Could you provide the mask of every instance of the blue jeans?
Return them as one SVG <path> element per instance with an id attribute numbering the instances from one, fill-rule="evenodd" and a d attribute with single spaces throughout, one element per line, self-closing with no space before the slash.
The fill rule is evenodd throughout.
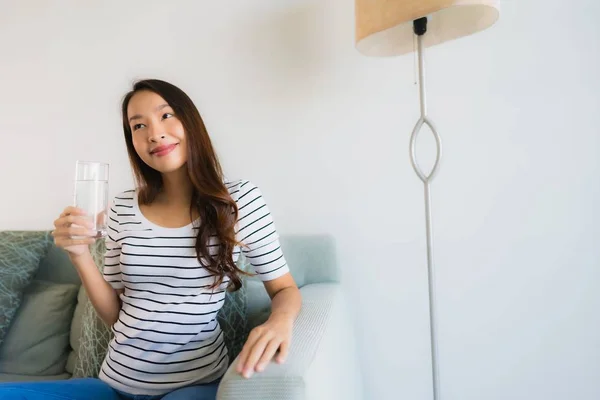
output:
<path id="1" fill-rule="evenodd" d="M 95 378 L 84 378 L 80 379 L 71 379 L 55 381 L 0 383 L 0 399 L 5 400 L 118 400 L 156 400 L 160 399 L 167 400 L 215 400 L 219 381 L 212 383 L 181 388 L 166 394 L 157 396 L 151 395 L 133 395 L 118 391 L 110 387 L 107 383 Z"/>

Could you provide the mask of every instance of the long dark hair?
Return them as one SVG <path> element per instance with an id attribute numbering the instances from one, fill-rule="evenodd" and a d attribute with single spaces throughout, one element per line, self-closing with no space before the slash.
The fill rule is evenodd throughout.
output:
<path id="1" fill-rule="evenodd" d="M 150 79 L 136 82 L 130 92 L 125 95 L 122 104 L 123 129 L 129 157 L 138 187 L 138 196 L 141 204 L 150 204 L 162 189 L 162 177 L 160 173 L 147 165 L 138 155 L 133 145 L 132 132 L 129 124 L 127 112 L 128 105 L 133 95 L 140 91 L 147 90 L 155 93 L 162 97 L 174 111 L 175 115 L 181 122 L 185 131 L 187 144 L 187 172 L 194 189 L 190 209 L 191 216 L 195 208 L 199 216 L 201 223 L 198 230 L 195 245 L 198 260 L 207 270 L 217 277 L 214 287 L 221 285 L 227 276 L 230 280 L 229 287 L 235 291 L 241 287 L 240 274 L 247 275 L 244 271 L 240 270 L 233 261 L 233 249 L 238 243 L 235 237 L 235 226 L 238 216 L 238 210 L 224 183 L 222 170 L 201 116 L 193 102 L 181 89 L 169 83 L 160 80 Z M 217 254 L 211 255 L 208 248 L 210 236 L 216 236 L 219 247 Z"/>

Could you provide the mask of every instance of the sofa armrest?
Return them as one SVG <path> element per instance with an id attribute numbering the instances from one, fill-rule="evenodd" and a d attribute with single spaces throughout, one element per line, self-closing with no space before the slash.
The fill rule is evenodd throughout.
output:
<path id="1" fill-rule="evenodd" d="M 263 372 L 254 374 L 250 379 L 245 379 L 235 371 L 237 359 L 233 362 L 220 383 L 217 396 L 217 400 L 274 400 L 279 399 L 294 400 L 309 399 L 313 400 L 341 398 L 348 399 L 357 399 L 362 398 L 360 377 L 353 335 L 344 307 L 340 285 L 336 283 L 320 283 L 307 285 L 301 288 L 302 298 L 302 308 L 294 325 L 291 344 L 287 361 L 281 365 L 272 361 Z"/>

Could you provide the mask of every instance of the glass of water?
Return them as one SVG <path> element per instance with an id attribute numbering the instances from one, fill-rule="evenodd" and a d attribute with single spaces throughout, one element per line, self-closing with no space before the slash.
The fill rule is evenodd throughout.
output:
<path id="1" fill-rule="evenodd" d="M 85 211 L 87 216 L 94 225 L 93 229 L 96 233 L 95 237 L 100 238 L 105 237 L 107 233 L 108 193 L 109 164 L 105 163 L 85 161 L 77 161 L 76 166 L 75 186 L 74 195 L 74 206 Z"/>

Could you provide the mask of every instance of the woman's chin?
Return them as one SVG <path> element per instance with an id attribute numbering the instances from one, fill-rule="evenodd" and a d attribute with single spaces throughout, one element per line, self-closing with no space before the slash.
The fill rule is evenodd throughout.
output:
<path id="1" fill-rule="evenodd" d="M 154 162 L 150 164 L 151 167 L 162 174 L 169 174 L 177 172 L 184 168 L 186 163 L 184 162 L 169 162 L 168 163 L 166 159 L 165 162 Z"/>

